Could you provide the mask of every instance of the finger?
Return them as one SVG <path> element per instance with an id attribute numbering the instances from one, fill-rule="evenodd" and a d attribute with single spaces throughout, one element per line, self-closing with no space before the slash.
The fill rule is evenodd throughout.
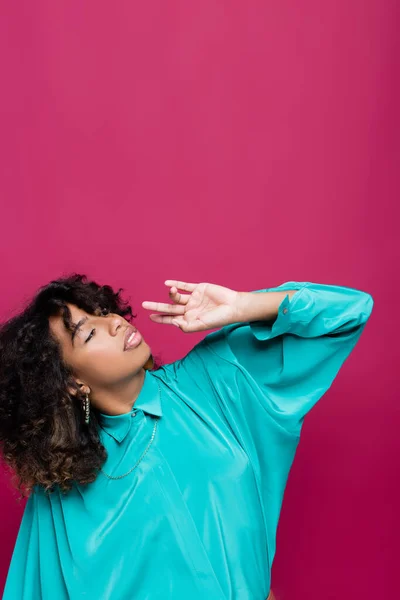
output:
<path id="1" fill-rule="evenodd" d="M 181 304 L 186 305 L 189 300 L 191 296 L 190 294 L 182 294 L 178 292 L 176 287 L 172 286 L 169 292 L 169 295 L 174 302 Z"/>
<path id="2" fill-rule="evenodd" d="M 164 283 L 169 286 L 174 286 L 185 291 L 189 291 L 190 292 L 194 291 L 194 290 L 198 284 L 196 283 L 190 283 L 177 280 L 166 280 Z"/>
<path id="3" fill-rule="evenodd" d="M 148 301 L 142 301 L 142 307 L 146 309 L 153 310 L 169 314 L 173 314 L 177 315 L 184 314 L 185 311 L 184 306 L 179 305 Z"/>
<path id="4" fill-rule="evenodd" d="M 163 324 L 170 324 L 174 325 L 178 327 L 180 326 L 180 323 L 179 318 L 173 316 L 154 314 L 150 314 L 149 317 L 154 321 Z"/>

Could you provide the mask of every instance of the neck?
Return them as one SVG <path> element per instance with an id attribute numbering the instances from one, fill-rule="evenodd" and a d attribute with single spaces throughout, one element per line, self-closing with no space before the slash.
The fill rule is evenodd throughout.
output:
<path id="1" fill-rule="evenodd" d="M 122 382 L 111 389 L 93 390 L 90 399 L 94 406 L 102 413 L 113 416 L 130 412 L 136 400 L 139 395 L 144 383 L 146 369 L 142 368 L 139 372 L 132 377 L 127 381 Z"/>

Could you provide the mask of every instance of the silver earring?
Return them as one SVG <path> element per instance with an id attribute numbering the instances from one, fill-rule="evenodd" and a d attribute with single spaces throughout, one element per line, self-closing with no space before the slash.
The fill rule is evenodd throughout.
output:
<path id="1" fill-rule="evenodd" d="M 87 393 L 86 396 L 86 397 L 83 403 L 83 409 L 85 413 L 85 424 L 88 424 L 90 420 L 90 403 L 89 398 Z"/>

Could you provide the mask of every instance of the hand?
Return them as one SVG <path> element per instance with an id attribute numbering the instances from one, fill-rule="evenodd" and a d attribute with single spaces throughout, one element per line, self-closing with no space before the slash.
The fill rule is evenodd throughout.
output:
<path id="1" fill-rule="evenodd" d="M 157 323 L 171 324 L 175 325 L 185 332 L 196 332 L 221 327 L 239 320 L 238 305 L 241 293 L 222 286 L 210 283 L 190 283 L 174 280 L 167 280 L 164 284 L 170 287 L 169 295 L 174 304 L 146 301 L 142 302 L 142 307 L 151 310 L 156 310 L 165 314 L 149 314 L 150 318 Z M 190 292 L 186 294 L 178 293 L 178 288 Z"/>

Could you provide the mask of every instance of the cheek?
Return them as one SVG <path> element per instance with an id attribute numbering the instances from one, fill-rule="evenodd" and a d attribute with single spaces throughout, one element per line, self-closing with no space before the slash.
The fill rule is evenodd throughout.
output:
<path id="1" fill-rule="evenodd" d="M 85 362 L 88 368 L 101 371 L 103 369 L 107 369 L 108 365 L 112 366 L 119 363 L 123 358 L 124 353 L 120 350 L 112 346 L 103 345 L 93 346 L 92 347 L 85 357 Z"/>
<path id="2" fill-rule="evenodd" d="M 79 369 L 82 377 L 86 377 L 89 381 L 101 383 L 101 382 L 108 383 L 113 379 L 124 377 L 142 366 L 148 358 L 150 350 L 144 339 L 137 348 L 130 350 L 124 351 L 114 345 L 109 345 L 102 343 L 93 344 L 85 353 L 80 355 L 79 360 L 80 365 Z"/>
<path id="3" fill-rule="evenodd" d="M 109 375 L 121 373 L 131 364 L 135 362 L 132 353 L 130 356 L 125 352 L 120 349 L 113 346 L 98 345 L 98 346 L 93 345 L 84 357 L 82 357 L 81 366 L 86 375 L 100 381 L 109 379 Z"/>

